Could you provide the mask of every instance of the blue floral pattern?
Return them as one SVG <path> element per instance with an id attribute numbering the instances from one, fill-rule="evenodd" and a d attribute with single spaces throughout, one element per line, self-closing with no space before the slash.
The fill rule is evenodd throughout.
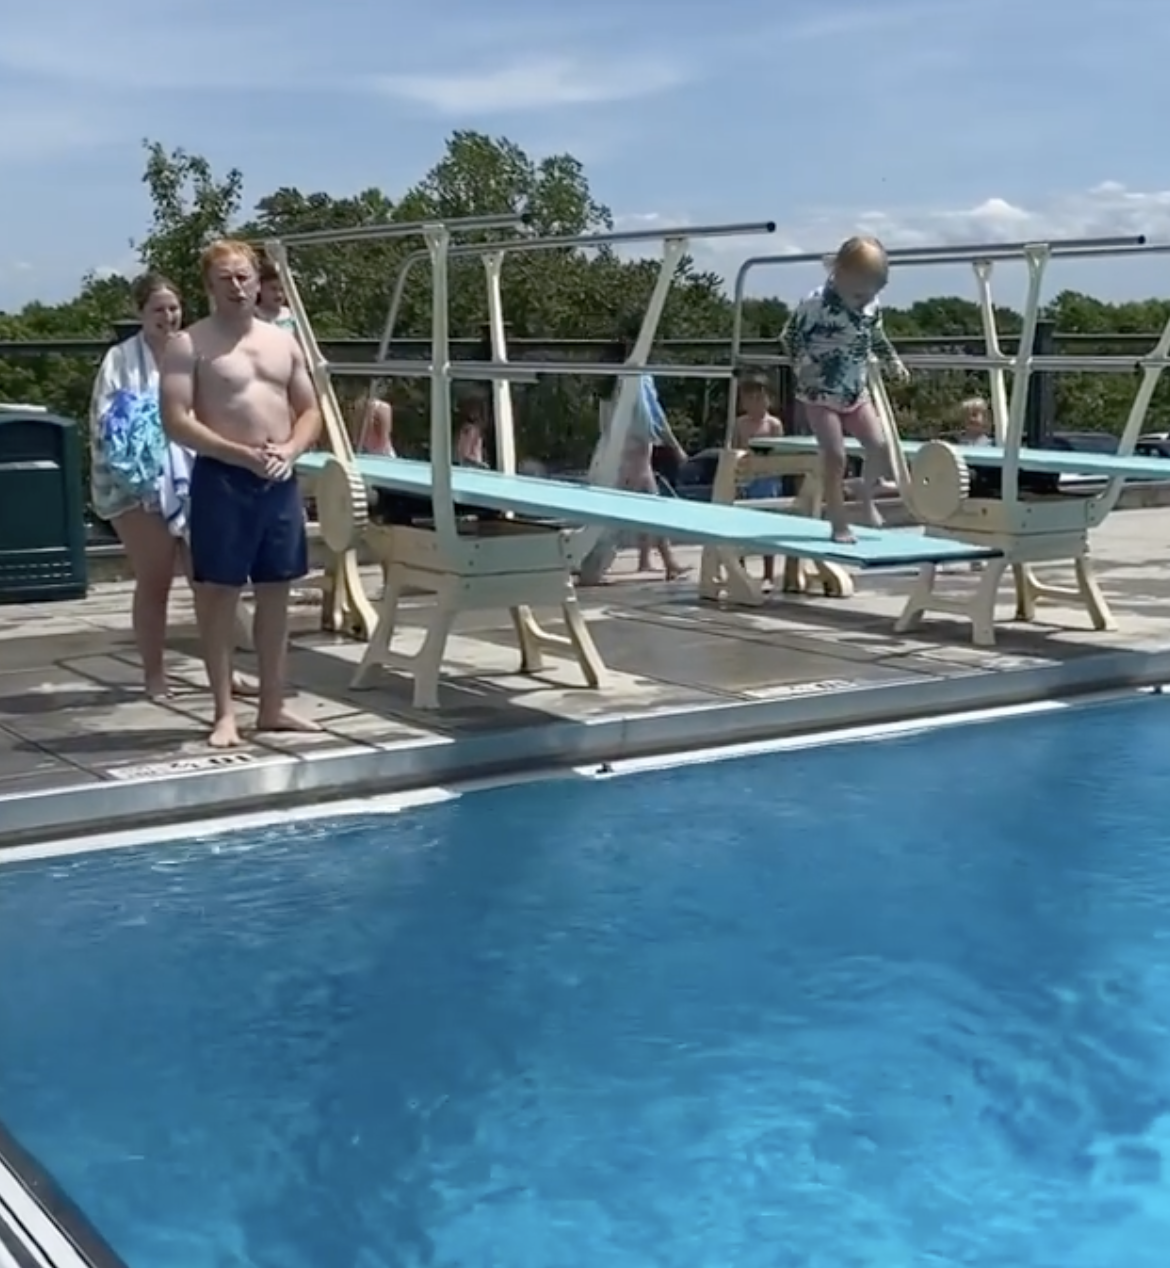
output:
<path id="1" fill-rule="evenodd" d="M 792 361 L 798 400 L 852 408 L 868 399 L 868 367 L 874 356 L 888 369 L 900 376 L 906 373 L 885 331 L 879 301 L 875 299 L 858 308 L 847 304 L 829 281 L 802 300 L 793 313 L 781 337 L 782 346 Z"/>
<path id="2" fill-rule="evenodd" d="M 106 465 L 113 478 L 130 494 L 145 501 L 152 501 L 166 465 L 167 443 L 160 416 L 158 396 L 151 392 L 139 393 L 126 389 L 118 389 L 114 394 L 100 421 L 102 446 Z"/>

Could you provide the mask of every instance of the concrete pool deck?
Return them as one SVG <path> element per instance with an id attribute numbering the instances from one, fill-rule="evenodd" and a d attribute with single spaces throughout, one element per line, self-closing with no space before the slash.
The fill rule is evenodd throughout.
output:
<path id="1" fill-rule="evenodd" d="M 521 677 L 507 614 L 485 614 L 457 625 L 440 713 L 414 710 L 406 678 L 385 671 L 371 690 L 351 692 L 347 683 L 362 647 L 319 632 L 317 609 L 298 610 L 290 660 L 298 707 L 323 725 L 320 735 L 264 736 L 233 754 L 216 754 L 204 744 L 209 708 L 187 588 L 175 589 L 171 667 L 176 693 L 162 704 L 144 700 L 131 639 L 127 584 L 99 585 L 83 603 L 0 607 L 0 846 L 215 814 L 408 789 L 540 768 L 590 766 L 668 751 L 764 740 L 794 733 L 1015 704 L 1064 694 L 1170 682 L 1170 508 L 1116 513 L 1094 537 L 1094 557 L 1101 584 L 1121 626 L 1117 633 L 1093 633 L 1082 610 L 1042 606 L 1040 626 L 1004 625 L 995 650 L 973 649 L 963 621 L 931 617 L 913 637 L 896 636 L 891 625 L 910 583 L 910 574 L 859 576 L 857 596 L 849 601 L 776 597 L 767 608 L 747 612 L 699 604 L 694 578 L 671 584 L 634 574 L 631 554 L 620 557 L 610 585 L 581 593 L 595 639 L 611 671 L 605 691 L 582 688 L 575 666 L 550 658 L 547 674 Z M 946 577 L 950 588 L 972 587 L 978 576 L 958 568 Z M 697 569 L 698 551 L 682 552 Z"/>

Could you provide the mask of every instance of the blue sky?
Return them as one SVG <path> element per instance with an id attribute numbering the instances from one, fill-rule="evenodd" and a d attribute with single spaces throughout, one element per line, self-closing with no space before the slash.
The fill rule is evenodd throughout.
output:
<path id="1" fill-rule="evenodd" d="M 827 250 L 850 231 L 874 230 L 891 245 L 1133 232 L 1170 242 L 1170 180 L 1164 168 L 1164 85 L 1170 9 L 1147 0 L 980 0 L 825 0 L 813 7 L 759 0 L 643 4 L 606 0 L 564 7 L 534 0 L 447 0 L 440 6 L 353 0 L 329 8 L 318 0 L 205 0 L 186 6 L 149 0 L 7 0 L 0 44 L 0 190 L 4 191 L 0 253 L 0 309 L 70 296 L 87 268 L 133 270 L 128 239 L 145 231 L 148 207 L 141 177 L 143 136 L 205 154 L 221 172 L 234 165 L 246 173 L 248 202 L 283 184 L 344 195 L 375 183 L 396 195 L 432 166 L 452 128 L 469 127 L 512 138 L 535 156 L 566 149 L 584 161 L 595 192 L 627 226 L 774 219 L 781 227 L 767 250 Z M 1050 283 L 1116 298 L 1170 295 L 1170 256 L 1054 267 Z M 966 289 L 965 271 L 917 269 L 894 275 L 889 302 Z M 761 274 L 753 289 L 795 296 L 816 282 L 817 271 L 788 268 Z M 726 273 L 761 243 L 723 240 L 695 249 L 703 263 Z M 1004 270 L 1000 294 L 1009 303 L 1019 296 L 1018 278 Z"/>

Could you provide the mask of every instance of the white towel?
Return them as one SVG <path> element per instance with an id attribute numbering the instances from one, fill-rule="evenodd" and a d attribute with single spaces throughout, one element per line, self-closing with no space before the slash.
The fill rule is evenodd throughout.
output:
<path id="1" fill-rule="evenodd" d="M 159 388 L 159 372 L 153 356 L 142 334 L 138 333 L 111 347 L 103 359 L 94 387 L 91 402 L 91 425 L 97 431 L 118 391 L 130 391 L 138 395 L 150 393 L 157 395 Z"/>
<path id="2" fill-rule="evenodd" d="M 171 535 L 186 539 L 189 522 L 190 482 L 194 456 L 192 452 L 174 443 L 168 443 L 164 472 L 158 486 L 160 511 Z"/>
<path id="3" fill-rule="evenodd" d="M 116 345 L 107 352 L 96 380 L 91 405 L 91 426 L 97 430 L 114 396 L 119 390 L 128 390 L 140 394 L 152 393 L 157 395 L 159 390 L 159 369 L 143 335 L 138 333 Z M 160 512 L 173 536 L 185 538 L 187 533 L 190 479 L 194 456 L 192 452 L 170 442 L 163 472 L 156 487 Z"/>

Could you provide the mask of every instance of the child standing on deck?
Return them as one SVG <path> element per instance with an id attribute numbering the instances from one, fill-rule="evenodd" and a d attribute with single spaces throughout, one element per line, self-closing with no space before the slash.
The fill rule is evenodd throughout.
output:
<path id="1" fill-rule="evenodd" d="M 738 395 L 741 412 L 735 423 L 734 444 L 735 449 L 750 449 L 753 441 L 760 438 L 784 436 L 784 428 L 781 419 L 771 413 L 766 382 L 754 379 L 740 381 Z M 748 500 L 777 499 L 782 496 L 782 481 L 778 476 L 764 476 L 751 480 L 743 494 Z M 770 586 L 774 581 L 775 556 L 765 556 L 763 564 L 763 581 Z"/>
<path id="2" fill-rule="evenodd" d="M 874 356 L 901 382 L 909 376 L 885 332 L 878 297 L 888 280 L 888 259 L 882 244 L 872 237 L 851 237 L 839 249 L 828 281 L 798 304 L 783 333 L 782 342 L 792 362 L 797 399 L 801 401 L 821 454 L 825 502 L 834 542 L 851 543 L 855 539 L 847 521 L 844 494 L 846 462 L 845 439 L 848 434 L 860 443 L 866 456 L 861 491 L 867 523 L 878 528 L 882 522 L 874 497 L 882 487 L 892 487 L 890 454 L 882 425 L 871 399 L 868 384 L 869 362 Z"/>

